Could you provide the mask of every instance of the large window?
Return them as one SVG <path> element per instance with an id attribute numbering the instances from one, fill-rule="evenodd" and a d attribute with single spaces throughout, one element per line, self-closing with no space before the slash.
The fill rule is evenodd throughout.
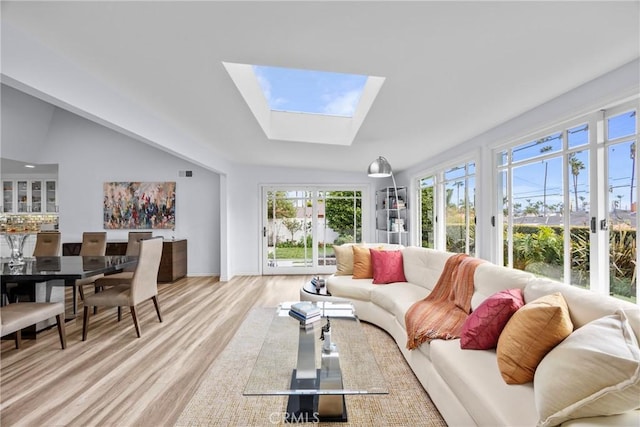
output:
<path id="1" fill-rule="evenodd" d="M 635 108 L 602 112 L 545 134 L 515 144 L 509 148 L 496 152 L 499 195 L 502 217 L 496 225 L 502 224 L 503 264 L 578 286 L 612 294 L 623 299 L 636 300 L 635 266 L 636 260 L 636 212 L 637 174 L 635 162 L 637 134 L 637 118 Z"/>
<path id="2" fill-rule="evenodd" d="M 351 189 L 332 189 L 308 187 L 302 188 L 272 188 L 264 187 L 263 192 L 264 215 L 263 220 L 263 270 L 265 274 L 305 274 L 328 273 L 335 271 L 335 257 L 333 246 L 348 242 L 362 242 L 362 191 Z"/>
<path id="3" fill-rule="evenodd" d="M 610 293 L 626 298 L 633 298 L 637 296 L 636 266 L 637 254 L 637 241 L 636 237 L 637 223 L 637 168 L 636 164 L 637 146 L 637 114 L 636 109 L 607 117 L 605 122 L 606 148 L 606 166 L 608 171 L 607 194 L 607 210 L 608 240 L 609 246 L 608 250 L 609 288 Z"/>
<path id="4" fill-rule="evenodd" d="M 475 162 L 467 162 L 438 172 L 419 179 L 420 217 L 421 223 L 419 240 L 423 247 L 433 248 L 453 252 L 475 255 Z"/>
<path id="5" fill-rule="evenodd" d="M 434 196 L 435 192 L 435 176 L 430 176 L 421 179 L 419 187 L 420 189 L 420 207 L 421 227 L 420 231 L 421 237 L 421 246 L 434 249 L 435 247 L 435 226 L 436 222 L 435 207 L 435 200 Z"/>
<path id="6" fill-rule="evenodd" d="M 475 255 L 475 163 L 470 162 L 444 171 L 443 178 L 444 194 L 446 199 L 445 212 L 446 251 Z"/>

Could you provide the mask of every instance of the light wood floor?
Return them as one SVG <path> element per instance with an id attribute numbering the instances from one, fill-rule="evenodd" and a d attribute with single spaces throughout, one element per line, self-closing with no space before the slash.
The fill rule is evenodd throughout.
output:
<path id="1" fill-rule="evenodd" d="M 125 309 L 122 321 L 117 322 L 115 309 L 103 310 L 91 318 L 87 342 L 81 342 L 82 322 L 81 316 L 66 323 L 67 349 L 61 350 L 56 327 L 39 333 L 36 340 L 23 340 L 23 348 L 17 351 L 12 340 L 3 340 L 1 345 L 0 422 L 1 426 L 85 426 L 90 425 L 113 426 L 158 426 L 173 425 L 194 392 L 204 372 L 229 341 L 249 310 L 255 306 L 276 306 L 278 302 L 299 299 L 299 287 L 312 276 L 248 276 L 221 283 L 212 278 L 199 277 L 185 278 L 170 284 L 159 284 L 159 297 L 164 323 L 158 323 L 152 301 L 140 306 L 141 338 L 137 339 L 130 315 Z"/>

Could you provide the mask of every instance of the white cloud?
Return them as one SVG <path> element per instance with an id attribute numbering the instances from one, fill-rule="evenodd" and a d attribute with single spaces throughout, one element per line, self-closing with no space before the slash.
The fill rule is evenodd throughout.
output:
<path id="1" fill-rule="evenodd" d="M 270 100 L 270 104 L 271 108 L 276 108 L 288 103 L 289 102 L 286 98 L 280 97 L 278 98 L 273 98 Z"/>
<path id="2" fill-rule="evenodd" d="M 270 108 L 274 109 L 278 107 L 287 103 L 289 101 L 285 98 L 281 97 L 274 98 L 272 93 L 272 89 L 270 81 L 260 72 L 258 68 L 254 66 L 254 73 Z"/>
<path id="3" fill-rule="evenodd" d="M 353 90 L 343 95 L 333 98 L 329 103 L 324 106 L 323 111 L 324 114 L 352 117 L 358 104 L 360 98 L 361 92 L 357 90 Z"/>

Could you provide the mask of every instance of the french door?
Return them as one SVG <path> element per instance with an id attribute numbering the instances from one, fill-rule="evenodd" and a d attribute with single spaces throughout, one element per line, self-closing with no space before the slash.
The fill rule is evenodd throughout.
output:
<path id="1" fill-rule="evenodd" d="M 335 271 L 335 257 L 332 245 L 350 242 L 362 242 L 362 190 L 350 188 L 331 188 L 312 186 L 264 186 L 262 190 L 263 222 L 262 233 L 262 266 L 263 274 L 329 274 Z"/>

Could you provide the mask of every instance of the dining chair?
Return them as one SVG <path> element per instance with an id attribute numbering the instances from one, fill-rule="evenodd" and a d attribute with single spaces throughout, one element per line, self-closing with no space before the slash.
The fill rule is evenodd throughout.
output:
<path id="1" fill-rule="evenodd" d="M 53 317 L 56 317 L 59 336 L 62 349 L 66 349 L 65 315 L 64 317 L 65 309 L 64 304 L 60 302 L 44 302 L 40 303 L 34 302 L 19 302 L 0 307 L 0 336 L 4 336 L 15 332 L 15 341 L 16 349 L 21 349 L 21 330 L 38 322 L 46 320 Z"/>
<path id="2" fill-rule="evenodd" d="M 129 306 L 138 339 L 142 335 L 136 310 L 137 305 L 150 299 L 153 301 L 159 321 L 162 322 L 162 317 L 157 296 L 157 277 L 162 254 L 163 240 L 161 236 L 141 241 L 138 261 L 130 283 L 117 285 L 95 294 L 86 296 L 84 303 L 83 322 L 83 342 L 87 338 L 90 307 L 118 307 L 118 321 L 121 321 L 121 308 Z"/>
<path id="3" fill-rule="evenodd" d="M 123 271 L 112 274 L 108 274 L 103 277 L 96 280 L 95 283 L 95 291 L 96 293 L 102 290 L 106 287 L 130 283 L 136 266 L 132 266 L 124 269 Z M 129 232 L 126 252 L 126 256 L 139 256 L 140 240 L 152 238 L 152 232 Z"/>
<path id="4" fill-rule="evenodd" d="M 35 247 L 33 252 L 33 256 L 61 256 L 61 234 L 58 232 L 38 232 L 36 236 L 36 242 Z"/>
<path id="5" fill-rule="evenodd" d="M 83 235 L 81 247 L 79 255 L 82 256 L 105 256 L 106 250 L 107 237 L 106 232 L 84 232 Z M 82 300 L 84 300 L 84 286 L 93 284 L 98 279 L 104 276 L 104 274 L 97 275 L 76 280 L 76 286 Z"/>

